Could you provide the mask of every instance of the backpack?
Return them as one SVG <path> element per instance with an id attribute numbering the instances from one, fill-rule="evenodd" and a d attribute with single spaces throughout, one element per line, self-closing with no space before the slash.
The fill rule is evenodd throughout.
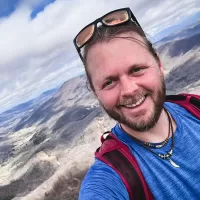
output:
<path id="1" fill-rule="evenodd" d="M 147 184 L 138 164 L 136 160 L 130 151 L 128 147 L 117 138 L 113 133 L 109 132 L 105 132 L 101 137 L 101 142 L 102 142 L 101 146 L 97 149 L 95 153 L 95 157 L 108 165 L 117 172 L 120 177 L 125 185 L 129 195 L 129 200 L 154 200 L 153 196 Z M 183 107 L 193 114 L 193 115 L 200 120 L 200 96 L 191 94 L 181 94 L 179 95 L 170 95 L 166 96 L 166 101 L 175 103 Z"/>

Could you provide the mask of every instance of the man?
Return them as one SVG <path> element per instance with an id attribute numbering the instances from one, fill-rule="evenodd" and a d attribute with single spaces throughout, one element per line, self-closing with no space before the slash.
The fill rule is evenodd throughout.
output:
<path id="1" fill-rule="evenodd" d="M 164 73 L 159 58 L 130 9 L 126 8 L 113 11 L 96 20 L 80 31 L 74 41 L 76 47 L 84 63 L 87 76 L 92 89 L 101 104 L 110 117 L 117 121 L 116 126 L 112 129 L 112 133 L 122 142 L 129 147 L 132 154 L 136 159 L 152 194 L 155 199 L 200 199 L 200 128 L 200 121 L 182 107 L 173 103 L 165 102 L 165 90 Z M 100 200 L 107 199 L 112 200 L 117 199 L 124 200 L 130 199 L 125 186 L 116 171 L 106 164 L 98 159 L 94 162 L 83 181 L 79 197 L 80 200 Z"/>

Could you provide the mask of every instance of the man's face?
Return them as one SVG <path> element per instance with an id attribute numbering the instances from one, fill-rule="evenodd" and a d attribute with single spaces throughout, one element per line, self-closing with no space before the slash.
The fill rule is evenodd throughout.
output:
<path id="1" fill-rule="evenodd" d="M 89 49 L 87 57 L 87 64 L 89 73 L 94 87 L 95 93 L 99 101 L 111 118 L 112 118 L 132 129 L 139 132 L 147 131 L 155 125 L 161 113 L 165 97 L 165 84 L 162 70 L 159 66 L 158 63 L 145 46 L 141 43 L 133 39 L 116 38 L 107 42 L 99 43 L 94 45 Z M 139 35 L 132 33 L 120 34 L 121 37 L 131 36 L 142 41 L 144 41 Z"/>

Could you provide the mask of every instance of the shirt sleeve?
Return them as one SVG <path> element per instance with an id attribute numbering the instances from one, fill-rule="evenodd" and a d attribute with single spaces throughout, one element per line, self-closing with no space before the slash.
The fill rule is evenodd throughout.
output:
<path id="1" fill-rule="evenodd" d="M 104 163 L 97 159 L 96 160 L 95 162 L 89 170 L 84 179 L 82 183 L 79 195 L 79 200 L 128 200 L 129 196 L 125 186 L 122 181 L 118 174 L 110 167 Z"/>

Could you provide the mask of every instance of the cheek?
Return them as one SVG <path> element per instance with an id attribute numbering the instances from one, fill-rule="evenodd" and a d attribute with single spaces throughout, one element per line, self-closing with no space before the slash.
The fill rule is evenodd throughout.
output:
<path id="1" fill-rule="evenodd" d="M 119 97 L 117 93 L 118 92 L 110 91 L 102 91 L 98 93 L 97 96 L 99 101 L 103 104 L 105 108 L 109 108 L 108 109 L 113 107 L 116 106 L 117 102 L 118 104 Z"/>
<path id="2" fill-rule="evenodd" d="M 161 82 L 161 74 L 159 73 L 152 73 L 152 74 L 145 77 L 144 76 L 143 83 L 147 89 L 151 90 L 155 90 L 156 89 L 160 86 Z"/>

